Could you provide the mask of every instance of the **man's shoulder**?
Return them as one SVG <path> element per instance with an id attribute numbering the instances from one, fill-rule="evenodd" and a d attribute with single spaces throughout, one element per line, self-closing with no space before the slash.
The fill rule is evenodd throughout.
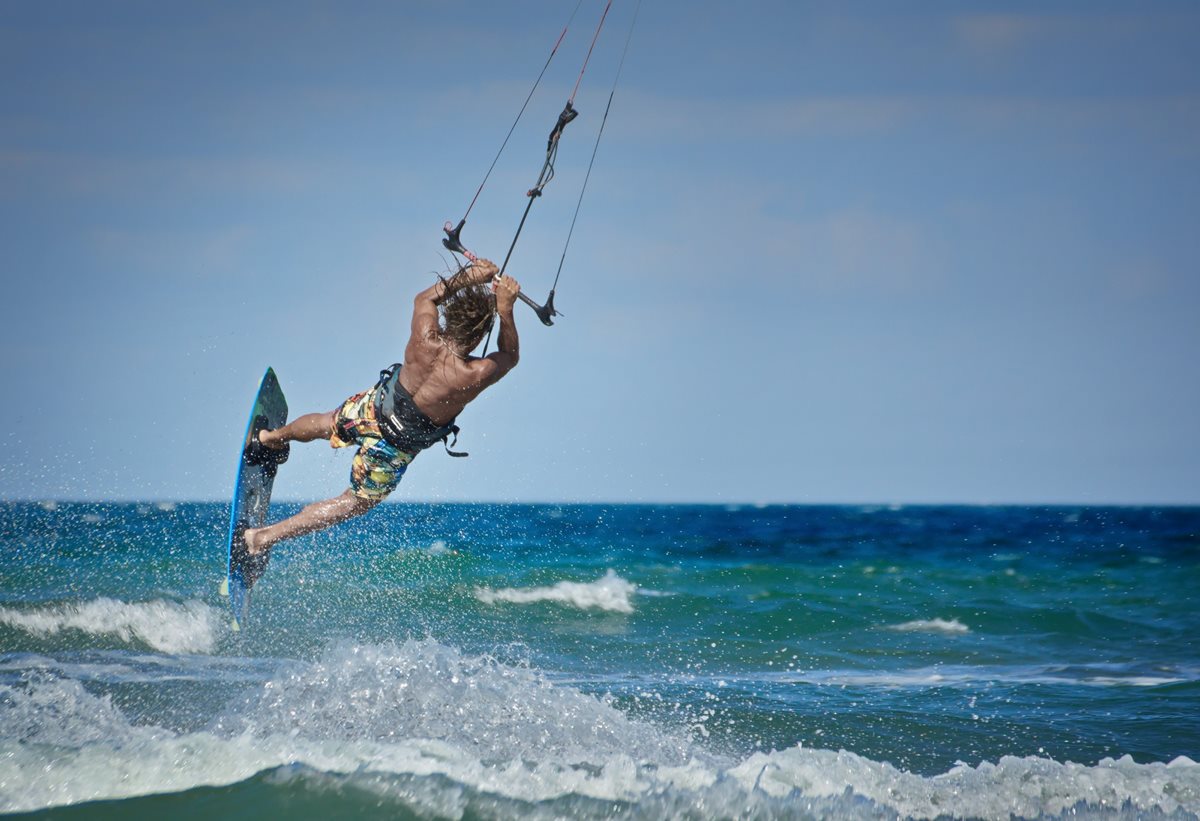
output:
<path id="1" fill-rule="evenodd" d="M 474 384 L 493 373 L 497 366 L 496 362 L 491 357 L 480 357 L 472 356 L 465 360 L 462 360 L 464 367 L 464 379 Z"/>

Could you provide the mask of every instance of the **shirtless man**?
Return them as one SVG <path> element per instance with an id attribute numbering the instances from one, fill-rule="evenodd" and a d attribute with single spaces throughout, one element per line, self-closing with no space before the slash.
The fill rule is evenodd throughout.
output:
<path id="1" fill-rule="evenodd" d="M 453 422 L 464 407 L 516 366 L 519 359 L 519 339 L 512 312 L 520 285 L 507 275 L 494 280 L 494 295 L 487 285 L 499 271 L 489 260 L 480 260 L 446 280 L 442 279 L 415 296 L 410 335 L 402 362 L 385 371 L 374 388 L 350 397 L 334 411 L 304 415 L 275 430 L 256 430 L 243 458 L 255 463 L 278 464 L 287 459 L 288 443 L 326 439 L 336 448 L 357 445 L 348 489 L 338 496 L 306 506 L 299 514 L 271 525 L 244 530 L 235 546 L 235 560 L 244 563 L 247 583 L 252 585 L 266 566 L 271 548 L 280 541 L 319 530 L 365 513 L 393 492 L 416 453 L 440 441 L 449 449 L 448 437 L 458 431 Z M 498 349 L 484 358 L 471 355 L 499 315 Z"/>

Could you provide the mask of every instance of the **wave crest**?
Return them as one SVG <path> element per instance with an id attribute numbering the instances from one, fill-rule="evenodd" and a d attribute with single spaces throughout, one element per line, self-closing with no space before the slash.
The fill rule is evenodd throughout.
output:
<path id="1" fill-rule="evenodd" d="M 271 680 L 249 699 L 231 706 L 213 725 L 214 733 L 287 734 L 297 737 L 385 742 L 403 739 L 433 739 L 470 753 L 473 758 L 485 762 L 546 756 L 558 761 L 590 761 L 594 755 L 632 755 L 662 761 L 683 759 L 682 745 L 651 726 L 634 721 L 608 703 L 569 687 L 555 686 L 531 669 L 504 664 L 489 656 L 470 656 L 431 640 L 409 640 L 400 645 L 342 645 L 329 650 L 318 662 L 297 666 Z"/>
<path id="2" fill-rule="evenodd" d="M 1114 811 L 1126 805 L 1140 811 L 1196 813 L 1200 808 L 1200 765 L 1183 756 L 1169 763 L 1136 764 L 1130 756 L 1102 760 L 1095 767 L 1034 757 L 1004 757 L 996 764 L 985 762 L 974 768 L 962 763 L 942 775 L 926 777 L 896 769 L 886 762 L 876 762 L 846 751 L 808 750 L 797 747 L 769 754 L 755 754 L 729 772 L 740 780 L 777 797 L 797 794 L 809 797 L 834 797 L 848 789 L 907 818 L 962 817 L 1000 819 L 1074 815 L 1077 806 Z"/>
<path id="3" fill-rule="evenodd" d="M 128 603 L 117 599 L 102 597 L 90 601 L 41 607 L 28 610 L 0 607 L 0 623 L 39 638 L 53 636 L 66 631 L 78 631 L 94 636 L 110 636 L 129 643 L 139 642 L 163 653 L 212 653 L 221 621 L 217 610 L 199 601 L 174 602 L 160 599 L 147 602 Z"/>
<path id="4" fill-rule="evenodd" d="M 916 620 L 889 626 L 888 629 L 899 632 L 918 632 L 935 633 L 947 635 L 959 635 L 971 633 L 970 628 L 956 619 L 947 620 L 940 618 L 927 619 Z"/>
<path id="5" fill-rule="evenodd" d="M 609 569 L 601 579 L 590 583 L 564 581 L 551 586 L 528 588 L 506 588 L 495 590 L 485 587 L 476 588 L 475 595 L 478 600 L 486 604 L 501 602 L 520 604 L 551 602 L 572 606 L 583 610 L 598 609 L 611 612 L 630 613 L 634 610 L 631 598 L 638 588 Z"/>

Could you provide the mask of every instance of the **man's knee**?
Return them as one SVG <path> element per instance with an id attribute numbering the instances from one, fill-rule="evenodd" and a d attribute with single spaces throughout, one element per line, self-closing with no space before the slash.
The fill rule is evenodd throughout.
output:
<path id="1" fill-rule="evenodd" d="M 356 515 L 361 515 L 372 509 L 383 501 L 380 499 L 364 499 L 360 497 L 355 497 L 356 501 Z"/>
<path id="2" fill-rule="evenodd" d="M 347 499 L 348 503 L 347 508 L 350 516 L 355 516 L 362 515 L 383 501 L 382 499 L 361 497 L 355 494 L 349 489 L 344 492 L 343 497 Z"/>
<path id="3" fill-rule="evenodd" d="M 324 430 L 324 434 L 322 438 L 331 439 L 336 433 L 336 422 L 338 409 L 336 409 L 321 415 L 322 419 L 322 426 Z"/>

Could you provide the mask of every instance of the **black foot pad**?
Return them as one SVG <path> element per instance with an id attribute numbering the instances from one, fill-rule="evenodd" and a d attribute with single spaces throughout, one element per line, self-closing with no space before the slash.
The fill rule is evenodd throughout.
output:
<path id="1" fill-rule="evenodd" d="M 285 444 L 283 448 L 279 449 L 267 447 L 259 441 L 258 435 L 261 430 L 267 429 L 267 419 L 263 414 L 255 417 L 248 440 L 243 453 L 243 460 L 249 465 L 260 465 L 272 471 L 289 458 L 290 454 L 290 444 Z"/>
<path id="2" fill-rule="evenodd" d="M 247 590 L 251 589 L 264 572 L 271 556 L 269 551 L 253 554 L 249 554 L 244 538 L 245 526 L 239 526 L 235 532 L 231 560 L 231 575 L 240 574 L 244 585 Z"/>

